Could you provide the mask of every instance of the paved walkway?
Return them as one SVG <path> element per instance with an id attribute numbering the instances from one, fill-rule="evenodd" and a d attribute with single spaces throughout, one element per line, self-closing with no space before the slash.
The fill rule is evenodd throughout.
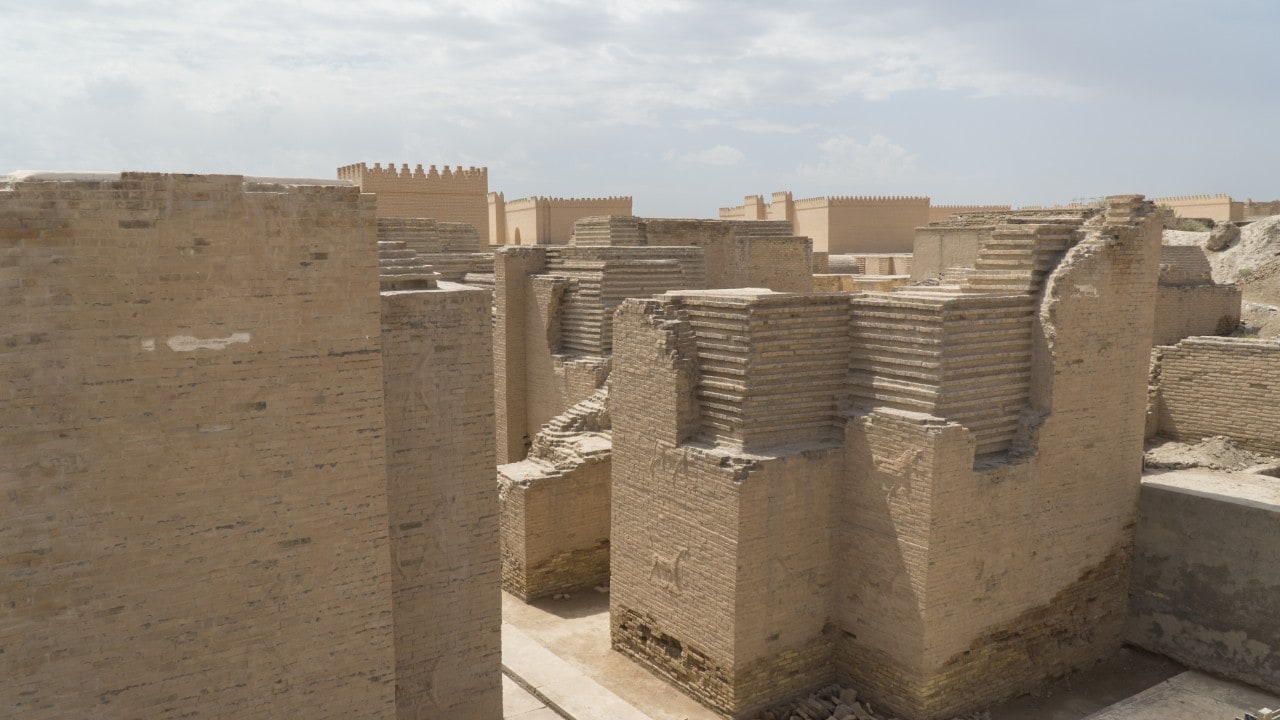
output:
<path id="1" fill-rule="evenodd" d="M 608 595 L 589 592 L 564 600 L 541 600 L 529 605 L 503 593 L 502 659 L 504 675 L 504 719 L 509 720 L 719 720 L 723 719 L 609 648 Z M 991 709 L 992 720 L 1233 720 L 1247 710 L 1280 706 L 1280 698 L 1196 672 L 1187 672 L 1167 659 L 1126 648 L 1093 669 L 1052 684 L 1041 691 Z"/>

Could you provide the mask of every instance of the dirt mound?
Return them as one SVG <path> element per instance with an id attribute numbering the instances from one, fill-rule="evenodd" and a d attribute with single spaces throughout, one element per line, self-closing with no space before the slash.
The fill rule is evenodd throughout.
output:
<path id="1" fill-rule="evenodd" d="M 1271 216 L 1256 220 L 1242 227 L 1239 238 L 1221 251 L 1208 251 L 1207 255 L 1213 270 L 1213 277 L 1216 283 L 1236 283 L 1245 281 L 1254 273 L 1280 259 L 1280 216 Z M 1163 243 L 1171 245 L 1192 245 L 1204 247 L 1209 243 L 1210 233 L 1167 230 L 1163 234 Z"/>
<path id="2" fill-rule="evenodd" d="M 1239 471 L 1277 462 L 1276 458 L 1240 448 L 1231 437 L 1224 436 L 1212 436 L 1193 444 L 1163 440 L 1157 440 L 1149 444 L 1144 457 L 1144 468 L 1179 469 L 1199 467 L 1216 470 Z"/>

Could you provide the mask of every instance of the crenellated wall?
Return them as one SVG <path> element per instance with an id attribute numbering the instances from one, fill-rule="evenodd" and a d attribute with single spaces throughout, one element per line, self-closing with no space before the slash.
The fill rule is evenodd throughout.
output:
<path id="1" fill-rule="evenodd" d="M 1191 218 L 1207 218 L 1217 222 L 1230 222 L 1244 219 L 1244 204 L 1225 194 L 1215 194 L 1211 195 L 1193 195 L 1152 198 L 1158 206 L 1171 209 L 1178 217 Z"/>
<path id="2" fill-rule="evenodd" d="M 405 163 L 398 170 L 393 162 L 384 168 L 379 162 L 370 167 L 364 162 L 338 167 L 337 178 L 354 182 L 365 193 L 378 195 L 377 210 L 378 217 L 415 218 L 431 218 L 441 222 L 458 222 L 473 225 L 481 238 L 489 237 L 488 168 L 444 167 L 442 171 L 432 164 L 425 171 L 420 163 L 412 169 Z"/>

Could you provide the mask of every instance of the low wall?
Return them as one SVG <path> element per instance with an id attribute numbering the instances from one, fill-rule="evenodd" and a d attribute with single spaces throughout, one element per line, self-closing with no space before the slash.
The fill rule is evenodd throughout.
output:
<path id="1" fill-rule="evenodd" d="M 1168 656 L 1188 665 L 1276 692 L 1280 692 L 1280 631 L 1280 556 L 1274 547 L 1280 534 L 1280 481 L 1259 475 L 1174 471 L 1143 479 L 1131 577 L 1127 641 Z"/>
<path id="2" fill-rule="evenodd" d="M 1228 435 L 1244 448 L 1270 454 L 1280 454 L 1280 375 L 1280 341 L 1237 338 L 1193 337 L 1159 350 L 1160 373 L 1157 413 L 1157 434 L 1171 439 L 1192 442 L 1214 435 Z"/>

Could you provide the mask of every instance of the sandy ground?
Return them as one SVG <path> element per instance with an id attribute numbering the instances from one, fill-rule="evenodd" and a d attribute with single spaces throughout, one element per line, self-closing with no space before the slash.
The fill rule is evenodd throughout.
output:
<path id="1" fill-rule="evenodd" d="M 1198 467 L 1216 470 L 1233 471 L 1253 470 L 1280 465 L 1280 458 L 1274 457 L 1240 448 L 1229 436 L 1213 436 L 1192 444 L 1157 438 L 1148 442 L 1144 458 L 1144 467 L 1155 469 L 1180 469 Z"/>

